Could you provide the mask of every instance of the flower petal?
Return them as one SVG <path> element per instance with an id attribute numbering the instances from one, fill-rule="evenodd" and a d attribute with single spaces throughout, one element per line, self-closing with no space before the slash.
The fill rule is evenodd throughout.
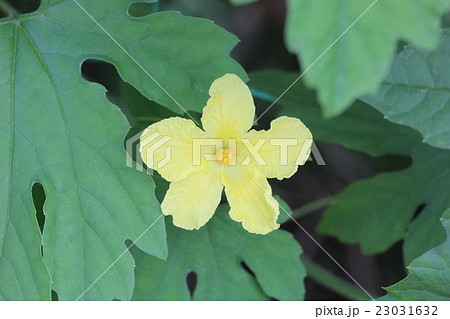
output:
<path id="1" fill-rule="evenodd" d="M 173 216 L 173 224 L 181 228 L 191 230 L 198 229 L 205 224 L 211 218 L 220 202 L 223 188 L 220 178 L 220 170 L 215 166 L 212 165 L 180 181 L 172 182 L 161 205 L 162 210 L 164 214 Z"/>
<path id="2" fill-rule="evenodd" d="M 187 119 L 176 117 L 172 117 L 153 124 L 146 128 L 141 136 L 140 145 L 140 153 L 145 164 L 152 169 L 157 170 L 163 178 L 169 181 L 177 181 L 185 178 L 194 172 L 198 171 L 202 167 L 193 165 L 193 138 L 206 138 L 205 134 L 201 129 L 197 127 L 193 121 Z"/>
<path id="3" fill-rule="evenodd" d="M 229 213 L 231 218 L 238 222 L 242 222 L 243 228 L 252 233 L 261 234 L 266 234 L 278 228 L 277 220 L 279 213 L 279 206 L 275 199 L 273 198 L 271 188 L 262 172 L 249 167 L 235 166 L 225 168 L 222 177 L 222 181 L 225 186 L 225 192 L 231 208 Z"/>
<path id="4" fill-rule="evenodd" d="M 201 120 L 205 131 L 210 138 L 221 138 L 226 139 L 239 137 L 251 129 L 254 120 L 255 108 L 252 95 L 248 87 L 237 75 L 231 74 L 227 74 L 215 80 L 212 84 L 209 91 L 210 97 L 203 111 L 203 115 Z"/>
<path id="5" fill-rule="evenodd" d="M 297 170 L 299 165 L 303 165 L 309 157 L 312 143 L 312 136 L 310 130 L 298 119 L 284 116 L 276 119 L 271 122 L 271 129 L 259 131 L 252 130 L 243 136 L 241 140 L 247 139 L 253 145 L 257 145 L 258 141 L 265 140 L 258 152 L 264 162 L 257 162 L 253 157 L 251 162 L 257 169 L 262 171 L 266 177 L 281 179 L 291 177 Z"/>

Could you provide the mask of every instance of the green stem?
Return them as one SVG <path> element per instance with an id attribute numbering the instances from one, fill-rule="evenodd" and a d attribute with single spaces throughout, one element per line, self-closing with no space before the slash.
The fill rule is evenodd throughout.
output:
<path id="1" fill-rule="evenodd" d="M 276 99 L 276 97 L 265 91 L 251 87 L 250 88 L 251 92 L 254 97 L 266 102 L 273 103 Z"/>
<path id="2" fill-rule="evenodd" d="M 335 275 L 320 265 L 316 263 L 304 255 L 302 255 L 301 259 L 307 271 L 308 277 L 327 288 L 351 300 L 362 301 L 366 301 L 371 299 L 364 292 L 355 286 L 340 278 Z"/>
<path id="3" fill-rule="evenodd" d="M 154 3 L 153 2 L 153 6 L 151 12 L 152 13 L 154 13 L 159 12 L 160 4 L 159 0 L 157 1 Z"/>
<path id="4" fill-rule="evenodd" d="M 318 200 L 312 202 L 294 210 L 293 209 L 292 216 L 295 220 L 296 219 L 318 210 L 322 208 L 324 208 L 330 205 L 335 201 L 336 197 L 334 196 L 328 196 L 330 197 L 325 197 Z"/>
<path id="5" fill-rule="evenodd" d="M 9 16 L 17 16 L 18 14 L 18 13 L 13 6 L 12 6 L 7 2 L 3 0 L 0 0 L 0 11 L 2 11 Z"/>

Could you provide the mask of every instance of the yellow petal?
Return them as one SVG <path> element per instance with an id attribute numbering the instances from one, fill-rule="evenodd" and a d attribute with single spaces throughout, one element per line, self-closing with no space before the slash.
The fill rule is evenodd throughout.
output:
<path id="1" fill-rule="evenodd" d="M 152 169 L 157 170 L 163 178 L 169 181 L 176 181 L 181 180 L 200 169 L 200 167 L 193 165 L 193 138 L 206 138 L 205 134 L 201 129 L 197 127 L 193 121 L 187 119 L 176 117 L 161 120 L 145 129 L 141 136 L 140 145 L 140 150 L 141 156 L 145 164 Z"/>
<path id="2" fill-rule="evenodd" d="M 269 130 L 257 131 L 253 130 L 244 135 L 241 139 L 244 141 L 246 138 L 253 145 L 257 145 L 258 141 L 264 140 L 264 143 L 257 153 L 264 161 L 259 163 L 253 156 L 251 163 L 264 173 L 265 177 L 282 179 L 291 177 L 297 170 L 299 165 L 303 165 L 309 157 L 312 141 L 312 136 L 310 130 L 298 119 L 284 116 L 276 119 L 271 122 L 271 126 Z"/>
<path id="3" fill-rule="evenodd" d="M 242 222 L 243 228 L 252 233 L 261 234 L 266 234 L 278 228 L 277 220 L 279 213 L 279 207 L 277 202 L 272 196 L 271 188 L 262 172 L 249 167 L 235 166 L 233 167 L 226 167 L 222 176 L 222 181 L 225 186 L 225 192 L 231 208 L 229 213 L 231 218 L 238 222 Z"/>
<path id="4" fill-rule="evenodd" d="M 211 165 L 206 168 L 180 181 L 172 182 L 161 205 L 162 210 L 164 214 L 173 216 L 173 224 L 181 228 L 189 230 L 198 229 L 206 223 L 211 218 L 220 202 L 223 188 L 220 178 L 220 171 L 217 165 Z"/>
<path id="5" fill-rule="evenodd" d="M 214 138 L 221 138 L 226 139 L 239 137 L 251 129 L 254 120 L 255 108 L 252 95 L 248 87 L 237 75 L 231 74 L 227 74 L 222 77 L 215 80 L 212 84 L 209 91 L 210 97 L 203 111 L 202 121 L 203 127 L 209 137 Z"/>

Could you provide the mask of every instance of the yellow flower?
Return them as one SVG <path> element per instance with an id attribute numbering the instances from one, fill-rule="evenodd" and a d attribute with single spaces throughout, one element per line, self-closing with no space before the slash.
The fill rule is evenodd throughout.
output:
<path id="1" fill-rule="evenodd" d="M 210 97 L 204 110 L 201 120 L 204 130 L 197 127 L 193 121 L 177 117 L 165 119 L 149 126 L 142 134 L 140 150 L 143 160 L 147 166 L 158 171 L 162 177 L 171 183 L 161 205 L 164 215 L 173 215 L 173 223 L 177 226 L 188 230 L 199 229 L 211 218 L 220 202 L 224 188 L 231 209 L 229 213 L 232 219 L 241 223 L 248 232 L 265 234 L 278 228 L 277 219 L 279 212 L 279 205 L 273 197 L 267 178 L 287 179 L 296 172 L 299 165 L 303 165 L 309 156 L 312 139 L 311 133 L 301 121 L 295 118 L 281 117 L 272 121 L 270 129 L 260 131 L 250 130 L 254 122 L 255 108 L 251 92 L 245 83 L 235 74 L 227 74 L 212 83 L 209 91 Z M 210 141 L 223 143 L 219 150 Z M 163 146 L 160 136 L 166 137 Z"/>

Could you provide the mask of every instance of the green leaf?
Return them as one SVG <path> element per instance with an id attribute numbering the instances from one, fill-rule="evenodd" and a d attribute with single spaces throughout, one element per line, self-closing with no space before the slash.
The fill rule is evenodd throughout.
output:
<path id="1" fill-rule="evenodd" d="M 229 206 L 219 206 L 218 210 L 210 221 L 198 231 L 186 231 L 173 226 L 169 220 L 167 223 L 169 254 L 166 262 L 145 254 L 137 250 L 132 250 L 137 262 L 136 273 L 137 283 L 133 299 L 138 300 L 187 300 L 191 299 L 186 280 L 187 275 L 192 271 L 197 275 L 197 284 L 193 294 L 193 300 L 265 300 L 271 297 L 282 300 L 303 300 L 304 288 L 303 282 L 306 272 L 300 261 L 301 248 L 290 234 L 282 230 L 278 230 L 267 235 L 257 235 L 248 233 L 237 223 L 231 220 L 228 216 Z M 240 262 L 245 263 L 254 273 L 255 277 L 246 272 Z"/>
<path id="2" fill-rule="evenodd" d="M 445 229 L 448 238 L 443 243 L 420 256 L 413 261 L 408 268 L 409 272 L 408 276 L 400 282 L 384 289 L 388 291 L 388 296 L 399 300 L 418 301 L 427 300 L 431 301 L 444 300 L 450 301 L 450 272 L 449 268 L 450 260 L 450 210 L 447 210 L 442 217 L 441 222 Z"/>
<path id="3" fill-rule="evenodd" d="M 0 19 L 0 70 L 0 183 L 0 299 L 50 299 L 50 289 L 56 291 L 60 300 L 77 299 L 126 249 L 124 241 L 137 239 L 160 215 L 160 207 L 154 196 L 154 185 L 150 177 L 125 166 L 124 138 L 130 126 L 121 112 L 106 99 L 104 87 L 84 81 L 80 73 L 80 64 L 88 58 L 100 59 L 114 64 L 122 78 L 137 88 L 144 95 L 180 113 L 179 107 L 92 20 L 73 0 L 43 0 L 39 10 L 31 14 Z M 206 101 L 208 87 L 213 79 L 226 72 L 238 73 L 245 79 L 242 69 L 228 54 L 238 39 L 207 20 L 185 17 L 175 12 L 158 13 L 141 18 L 132 18 L 126 13 L 132 0 L 77 0 L 168 92 L 188 109 L 200 109 Z M 134 287 L 133 260 L 131 254 L 127 253 L 80 299 L 130 299 Z M 163 221 L 158 221 L 137 243 L 139 249 L 163 259 L 167 252 Z M 39 232 L 30 189 L 36 181 L 43 185 L 47 198 L 44 208 L 46 218 L 43 235 Z"/>
<path id="4" fill-rule="evenodd" d="M 355 98 L 364 94 L 375 93 L 389 66 L 390 60 L 395 51 L 397 41 L 401 39 L 411 42 L 425 49 L 432 49 L 438 42 L 441 15 L 450 7 L 450 2 L 446 0 L 379 0 L 352 27 L 305 75 L 305 80 L 308 85 L 317 89 L 324 114 L 329 117 L 338 115 L 351 105 Z M 299 60 L 305 70 L 375 1 L 371 0 L 288 0 L 288 13 L 286 25 L 286 42 L 289 49 L 299 55 Z"/>
<path id="5" fill-rule="evenodd" d="M 323 120 L 313 94 L 297 83 L 279 102 L 283 107 L 278 113 L 300 118 L 311 130 L 314 140 L 339 143 L 351 148 L 376 156 L 391 154 L 399 154 L 412 157 L 413 164 L 405 170 L 380 174 L 373 178 L 352 184 L 341 193 L 326 212 L 317 229 L 324 234 L 335 236 L 346 243 L 361 243 L 364 253 L 377 253 L 385 250 L 398 240 L 404 238 L 404 258 L 406 263 L 438 244 L 444 236 L 438 221 L 442 211 L 450 207 L 450 151 L 436 149 L 423 144 L 419 134 L 410 128 L 394 124 L 384 119 L 379 112 L 361 102 L 357 102 L 341 116 L 330 120 Z M 293 80 L 295 74 L 279 71 L 264 71 L 251 74 L 251 85 L 276 97 L 284 90 L 285 84 Z M 415 212 L 423 203 L 425 206 L 421 213 L 412 221 Z"/>
<path id="6" fill-rule="evenodd" d="M 423 135 L 425 142 L 436 147 L 450 149 L 450 66 L 448 62 L 450 54 L 450 30 L 445 30 L 439 47 L 436 51 L 428 52 L 410 46 L 396 56 L 391 66 L 390 72 L 384 81 L 381 88 L 376 95 L 363 98 L 363 100 L 385 114 L 386 118 L 396 123 L 407 125 L 416 129 Z"/>

